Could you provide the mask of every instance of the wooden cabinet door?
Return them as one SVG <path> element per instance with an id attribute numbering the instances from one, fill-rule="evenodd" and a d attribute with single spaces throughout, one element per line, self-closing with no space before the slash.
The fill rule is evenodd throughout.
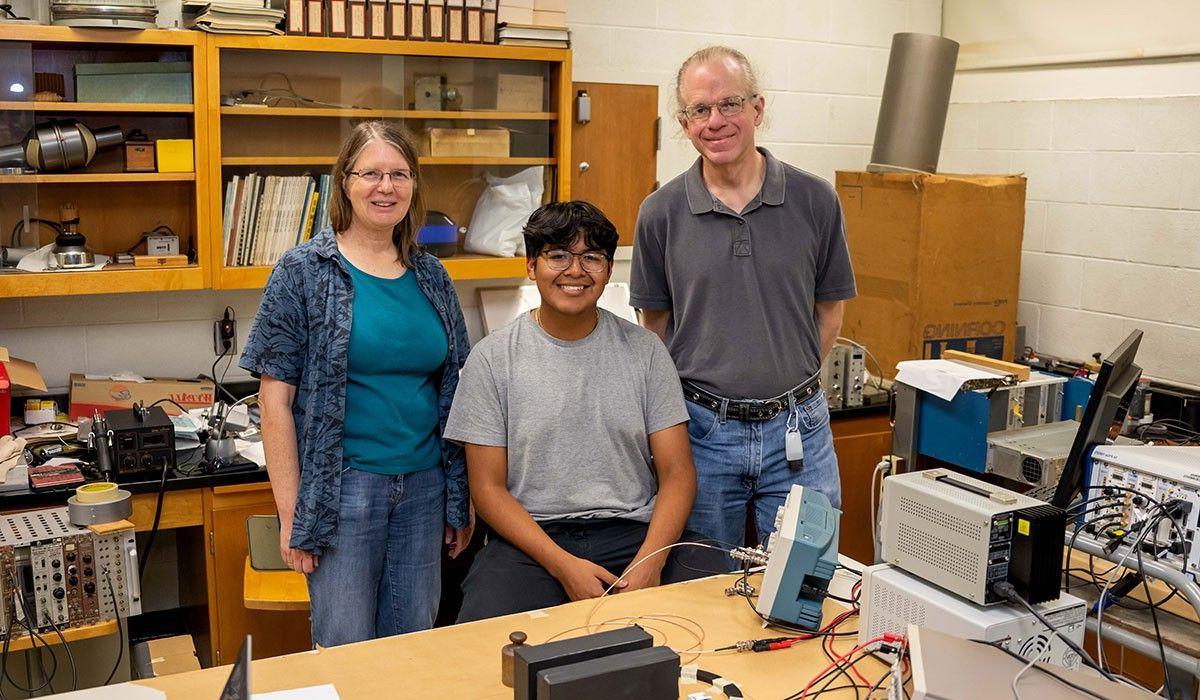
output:
<path id="1" fill-rule="evenodd" d="M 575 95 L 586 89 L 591 102 L 591 119 L 587 124 L 572 123 L 572 161 L 561 166 L 570 169 L 572 199 L 589 201 L 601 209 L 614 224 L 620 236 L 619 245 L 632 245 L 637 213 L 642 200 L 656 188 L 658 133 L 657 112 L 658 86 L 574 82 Z"/>
<path id="2" fill-rule="evenodd" d="M 211 507 L 206 509 L 208 519 L 210 571 L 209 590 L 210 621 L 214 665 L 228 664 L 234 661 L 248 633 L 253 637 L 252 650 L 255 659 L 303 651 L 311 648 L 311 629 L 307 612 L 293 612 L 250 610 L 245 607 L 243 596 L 244 565 L 248 552 L 246 520 L 249 515 L 268 515 L 277 513 L 269 483 L 212 488 Z"/>
<path id="3" fill-rule="evenodd" d="M 842 514 L 840 528 L 839 551 L 864 564 L 874 564 L 874 549 L 871 531 L 873 519 L 870 509 L 870 486 L 872 473 L 881 458 L 891 452 L 892 435 L 887 412 L 874 414 L 840 417 L 835 413 L 831 421 L 835 452 L 838 458 L 842 490 Z"/>

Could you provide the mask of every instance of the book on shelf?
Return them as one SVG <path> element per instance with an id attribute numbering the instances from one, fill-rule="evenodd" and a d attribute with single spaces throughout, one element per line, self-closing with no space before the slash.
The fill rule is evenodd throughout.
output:
<path id="1" fill-rule="evenodd" d="M 328 16 L 327 35 L 331 37 L 344 37 L 348 36 L 347 20 L 347 0 L 328 0 Z"/>
<path id="2" fill-rule="evenodd" d="M 571 47 L 569 41 L 557 40 L 529 39 L 508 39 L 502 38 L 497 42 L 501 45 L 543 48 L 556 48 L 567 49 Z"/>
<path id="3" fill-rule="evenodd" d="M 388 18 L 388 5 L 387 0 L 368 0 L 368 37 L 372 39 L 387 39 L 389 35 Z"/>
<path id="4" fill-rule="evenodd" d="M 426 38 L 431 41 L 446 41 L 446 4 L 447 0 L 426 0 L 426 13 L 427 17 L 426 24 Z"/>
<path id="5" fill-rule="evenodd" d="M 497 30 L 498 0 L 481 0 L 482 6 L 482 18 L 481 39 L 482 43 L 489 44 L 494 44 L 497 40 Z"/>
<path id="6" fill-rule="evenodd" d="M 206 4 L 203 10 L 188 23 L 189 28 L 215 33 L 270 35 L 277 35 L 285 33 L 276 26 L 285 18 L 285 11 L 263 6 L 262 0 L 253 5 L 235 0 L 221 0 Z"/>
<path id="7" fill-rule="evenodd" d="M 387 0 L 387 11 L 389 20 L 388 25 L 388 38 L 399 40 L 403 40 L 408 38 L 407 16 L 407 6 L 404 0 Z"/>
<path id="8" fill-rule="evenodd" d="M 520 24 L 507 22 L 499 25 L 498 36 L 502 43 L 506 39 L 539 40 L 545 40 L 569 42 L 570 32 L 567 28 Z"/>
<path id="9" fill-rule="evenodd" d="M 408 0 L 408 38 L 411 40 L 427 40 L 428 36 L 426 11 L 427 9 L 426 0 Z"/>
<path id="10" fill-rule="evenodd" d="M 305 16 L 306 18 L 305 6 L 306 0 L 286 0 L 286 21 L 285 26 L 287 35 L 305 35 L 306 31 Z"/>
<path id="11" fill-rule="evenodd" d="M 368 22 L 367 13 L 368 9 L 366 0 L 349 0 L 347 12 L 347 25 L 349 37 L 362 39 L 368 37 Z"/>
<path id="12" fill-rule="evenodd" d="M 330 175 L 267 176 L 251 173 L 245 176 L 235 175 L 226 185 L 223 224 L 223 253 L 226 267 L 273 265 L 285 251 L 312 237 L 327 222 Z"/>

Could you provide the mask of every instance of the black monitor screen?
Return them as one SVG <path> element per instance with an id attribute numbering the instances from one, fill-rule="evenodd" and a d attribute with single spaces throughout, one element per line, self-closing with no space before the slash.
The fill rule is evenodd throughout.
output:
<path id="1" fill-rule="evenodd" d="M 1086 405 L 1080 426 L 1074 440 L 1053 498 L 1052 503 L 1061 508 L 1066 508 L 1074 496 L 1082 489 L 1085 463 L 1092 448 L 1097 445 L 1106 443 L 1108 432 L 1121 411 L 1128 403 L 1141 375 L 1141 368 L 1133 362 L 1143 334 L 1141 330 L 1134 330 L 1102 363 L 1089 399 Z"/>

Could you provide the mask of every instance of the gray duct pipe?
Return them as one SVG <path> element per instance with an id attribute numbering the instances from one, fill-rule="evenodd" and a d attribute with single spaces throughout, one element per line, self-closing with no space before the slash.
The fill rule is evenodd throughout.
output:
<path id="1" fill-rule="evenodd" d="M 959 46 L 957 42 L 939 36 L 914 33 L 896 33 L 893 38 L 872 153 L 868 170 L 874 172 L 901 171 L 936 172 L 943 135 Z"/>

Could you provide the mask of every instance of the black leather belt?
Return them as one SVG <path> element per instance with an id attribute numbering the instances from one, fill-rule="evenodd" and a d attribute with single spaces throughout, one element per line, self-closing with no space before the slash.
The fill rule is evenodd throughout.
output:
<path id="1" fill-rule="evenodd" d="M 792 395 L 797 403 L 804 401 L 820 390 L 819 376 L 815 375 L 788 392 L 774 398 L 758 400 L 753 399 L 743 400 L 728 399 L 726 418 L 743 421 L 763 421 L 773 419 L 789 408 L 788 395 Z M 719 413 L 725 398 L 707 391 L 688 380 L 683 380 L 682 385 L 685 400 Z"/>

